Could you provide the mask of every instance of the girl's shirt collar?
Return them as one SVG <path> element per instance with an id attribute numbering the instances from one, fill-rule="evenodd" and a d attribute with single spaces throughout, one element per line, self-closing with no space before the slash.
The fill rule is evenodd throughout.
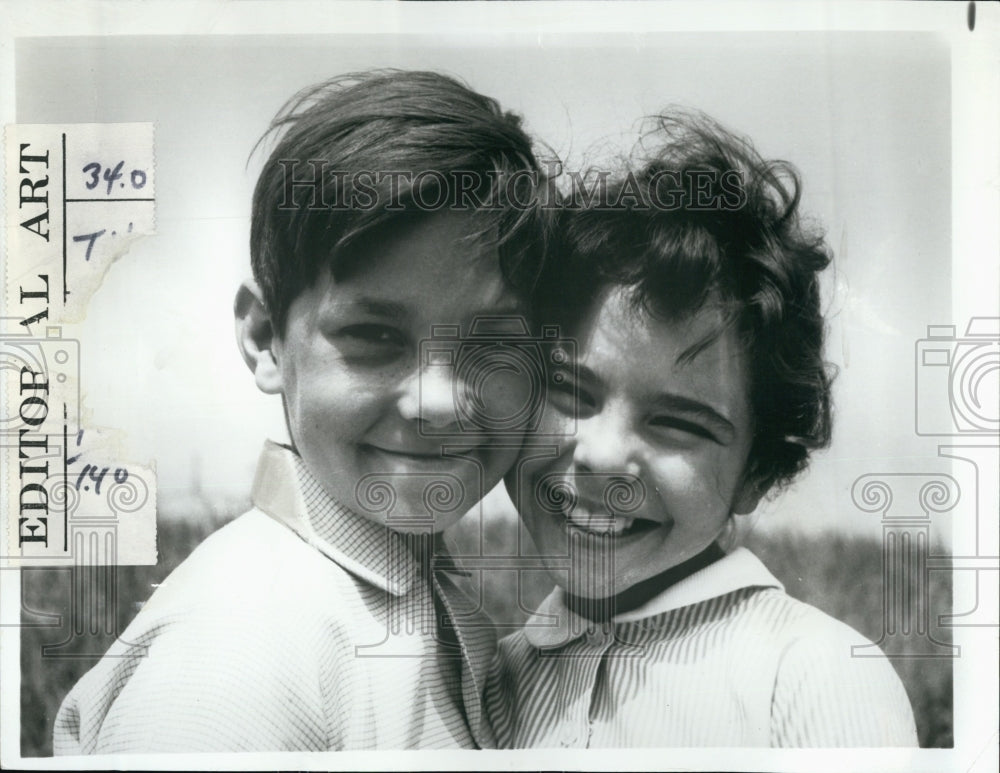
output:
<path id="1" fill-rule="evenodd" d="M 646 619 L 677 609 L 702 602 L 746 587 L 771 587 L 784 590 L 783 586 L 750 550 L 740 547 L 731 553 L 672 585 L 636 609 L 612 617 L 613 623 L 626 623 Z M 557 586 L 542 603 L 524 626 L 524 634 L 529 643 L 537 648 L 546 649 L 563 646 L 594 628 L 595 624 L 576 614 L 567 607 L 564 590 Z"/>

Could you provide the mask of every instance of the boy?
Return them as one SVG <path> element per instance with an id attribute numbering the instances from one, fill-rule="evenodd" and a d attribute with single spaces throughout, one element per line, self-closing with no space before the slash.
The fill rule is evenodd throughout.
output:
<path id="1" fill-rule="evenodd" d="M 292 445 L 266 444 L 253 489 L 253 509 L 209 538 L 165 581 L 101 662 L 70 692 L 55 723 L 55 750 L 63 754 L 123 752 L 463 748 L 493 743 L 480 706 L 483 672 L 494 651 L 493 633 L 462 595 L 435 538 L 480 499 L 512 466 L 521 438 L 492 432 L 476 406 L 502 416 L 527 388 L 505 371 L 471 401 L 447 359 L 424 357 L 423 343 L 440 323 L 467 334 L 480 318 L 520 314 L 522 289 L 533 280 L 540 254 L 541 213 L 535 194 L 539 168 L 518 118 L 449 77 L 427 72 L 381 71 L 340 77 L 295 96 L 275 119 L 270 130 L 284 132 L 258 179 L 253 201 L 251 247 L 254 279 L 240 287 L 235 306 L 238 345 L 261 391 L 281 395 Z"/>
<path id="2" fill-rule="evenodd" d="M 566 213 L 539 291 L 540 316 L 576 338 L 577 378 L 549 396 L 568 438 L 555 457 L 526 454 L 507 482 L 523 522 L 558 586 L 521 630 L 500 642 L 500 667 L 490 679 L 487 703 L 501 747 L 876 746 L 916 744 L 913 718 L 904 689 L 887 659 L 851 657 L 851 646 L 867 642 L 847 626 L 790 597 L 754 555 L 742 547 L 726 555 L 720 546 L 764 495 L 781 487 L 806 467 L 810 451 L 827 445 L 830 435 L 830 381 L 822 355 L 823 330 L 818 275 L 830 260 L 822 239 L 805 231 L 797 221 L 798 184 L 792 169 L 763 161 L 749 146 L 702 116 L 679 113 L 660 117 L 661 150 L 611 188 L 604 205 Z"/>

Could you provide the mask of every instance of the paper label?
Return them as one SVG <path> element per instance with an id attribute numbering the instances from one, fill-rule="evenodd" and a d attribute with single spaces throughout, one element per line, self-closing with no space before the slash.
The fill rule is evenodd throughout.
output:
<path id="1" fill-rule="evenodd" d="M 0 343 L 3 363 L 2 440 L 4 511 L 2 558 L 5 566 L 152 564 L 156 562 L 156 482 L 153 467 L 123 457 L 113 431 L 85 425 L 80 376 L 87 347 L 66 333 L 66 326 L 81 320 L 110 266 L 140 237 L 155 232 L 153 124 L 130 124 L 16 125 L 6 127 L 6 257 L 3 281 L 4 307 Z"/>

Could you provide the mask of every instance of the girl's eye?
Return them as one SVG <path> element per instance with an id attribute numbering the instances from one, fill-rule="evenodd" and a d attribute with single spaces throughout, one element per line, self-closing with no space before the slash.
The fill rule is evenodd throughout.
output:
<path id="1" fill-rule="evenodd" d="M 596 410 L 598 406 L 596 397 L 589 391 L 577 385 L 577 401 L 578 409 L 583 413 L 590 413 Z"/>
<path id="2" fill-rule="evenodd" d="M 548 390 L 549 400 L 558 410 L 569 415 L 588 415 L 596 409 L 596 401 L 593 395 L 576 383 L 566 378 L 550 383 Z"/>
<path id="3" fill-rule="evenodd" d="M 662 432 L 667 433 L 674 437 L 678 437 L 686 439 L 701 438 L 717 442 L 719 441 L 714 434 L 699 423 L 674 416 L 658 416 L 651 419 L 650 424 Z"/>

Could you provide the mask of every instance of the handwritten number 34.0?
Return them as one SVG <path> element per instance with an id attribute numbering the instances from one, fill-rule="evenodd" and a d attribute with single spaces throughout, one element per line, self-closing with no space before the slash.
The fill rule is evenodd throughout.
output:
<path id="1" fill-rule="evenodd" d="M 102 165 L 96 162 L 91 162 L 82 168 L 82 171 L 90 176 L 89 180 L 85 182 L 85 187 L 89 190 L 93 190 L 100 184 Z M 123 177 L 122 169 L 125 161 L 120 161 L 112 168 L 104 168 L 103 178 L 107 185 L 107 194 L 111 195 L 114 183 Z M 133 169 L 130 174 L 130 183 L 133 189 L 139 190 L 145 186 L 147 179 L 145 171 L 140 169 Z"/>

